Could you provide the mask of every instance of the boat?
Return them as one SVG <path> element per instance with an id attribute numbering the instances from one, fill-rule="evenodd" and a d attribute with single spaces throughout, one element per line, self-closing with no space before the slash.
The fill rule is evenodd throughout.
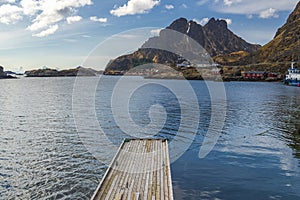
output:
<path id="1" fill-rule="evenodd" d="M 285 84 L 287 85 L 300 87 L 300 69 L 294 67 L 295 62 L 292 62 L 291 64 L 291 68 L 288 69 L 288 73 L 285 78 L 284 81 Z"/>

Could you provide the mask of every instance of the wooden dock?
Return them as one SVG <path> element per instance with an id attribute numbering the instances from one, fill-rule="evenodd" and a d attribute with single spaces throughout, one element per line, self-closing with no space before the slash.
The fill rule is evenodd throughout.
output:
<path id="1" fill-rule="evenodd" d="M 92 200 L 159 200 L 173 200 L 173 194 L 171 178 L 168 145 L 167 139 L 130 139 L 132 140 L 125 139 L 119 149 L 112 162 L 106 172 L 92 198 Z"/>

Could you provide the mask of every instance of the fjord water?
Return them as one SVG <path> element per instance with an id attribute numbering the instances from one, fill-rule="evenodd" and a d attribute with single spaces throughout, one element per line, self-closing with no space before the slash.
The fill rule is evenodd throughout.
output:
<path id="1" fill-rule="evenodd" d="M 299 133 L 300 113 L 300 88 L 285 86 L 279 83 L 237 82 L 225 83 L 227 99 L 227 110 L 224 128 L 216 146 L 205 158 L 199 159 L 198 153 L 209 124 L 211 108 L 209 93 L 203 81 L 189 81 L 199 99 L 200 115 L 200 122 L 193 121 L 193 113 L 189 113 L 191 123 L 200 123 L 193 142 L 185 153 L 171 165 L 174 195 L 176 199 L 300 199 L 300 137 Z M 107 167 L 104 163 L 111 158 L 109 152 L 103 152 L 103 159 L 98 160 L 86 149 L 77 132 L 73 117 L 72 106 L 72 95 L 75 78 L 24 78 L 16 80 L 0 80 L 0 199 L 89 199 L 103 176 Z M 183 114 L 177 98 L 169 89 L 157 84 L 146 84 L 134 93 L 129 102 L 130 113 L 136 124 L 143 126 L 150 122 L 148 110 L 152 104 L 160 104 L 165 108 L 167 115 L 166 122 L 163 128 L 155 137 L 164 137 L 185 142 L 186 138 L 174 137 L 180 125 L 180 119 Z M 96 116 L 100 123 L 103 130 L 115 145 L 119 145 L 124 137 L 128 137 L 114 121 L 111 109 L 111 96 L 119 77 L 102 77 L 95 94 L 95 106 Z M 158 82 L 167 82 L 180 88 L 183 80 L 158 80 Z M 127 77 L 128 83 L 137 82 L 142 83 L 147 81 L 140 77 Z M 88 83 L 99 79 L 99 77 L 83 77 L 82 80 Z M 192 131 L 188 125 L 184 125 L 183 130 L 188 136 Z M 89 132 L 98 132 L 94 127 L 86 127 L 87 137 Z M 82 110 L 91 105 L 82 103 Z M 184 95 L 189 96 L 189 91 L 183 91 Z M 99 152 L 104 144 L 99 144 Z M 82 86 L 82 93 L 86 92 Z"/>

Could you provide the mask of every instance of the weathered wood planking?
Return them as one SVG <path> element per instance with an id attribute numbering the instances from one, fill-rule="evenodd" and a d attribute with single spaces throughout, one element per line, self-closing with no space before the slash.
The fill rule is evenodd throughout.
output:
<path id="1" fill-rule="evenodd" d="M 132 140 L 125 139 L 121 145 L 117 153 L 112 161 L 103 178 L 92 198 L 92 200 L 151 200 L 155 199 L 166 200 L 173 200 L 173 194 L 171 178 L 168 144 L 167 140 L 163 139 L 130 139 Z"/>

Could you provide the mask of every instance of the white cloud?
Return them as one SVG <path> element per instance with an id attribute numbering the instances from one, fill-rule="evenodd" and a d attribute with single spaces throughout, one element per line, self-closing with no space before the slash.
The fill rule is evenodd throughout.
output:
<path id="1" fill-rule="evenodd" d="M 68 24 L 72 24 L 72 23 L 81 21 L 82 17 L 80 16 L 70 16 L 72 17 L 67 17 L 66 19 Z"/>
<path id="2" fill-rule="evenodd" d="M 201 20 L 195 18 L 192 20 L 199 24 L 203 26 L 207 24 L 209 22 L 209 18 L 205 17 L 206 18 L 202 18 Z M 228 25 L 232 24 L 232 19 L 226 18 L 227 19 L 221 18 L 219 19 L 221 20 L 225 20 L 226 21 Z"/>
<path id="3" fill-rule="evenodd" d="M 12 24 L 27 17 L 32 20 L 30 25 L 26 29 L 33 32 L 33 36 L 41 37 L 54 33 L 59 26 L 58 25 L 61 21 L 66 20 L 69 24 L 82 19 L 78 17 L 71 17 L 76 14 L 79 8 L 92 4 L 92 0 L 22 0 L 18 1 L 12 0 L 0 0 L 0 2 L 4 2 L 8 3 L 0 6 L 0 23 L 8 24 Z"/>
<path id="4" fill-rule="evenodd" d="M 284 11 L 289 11 L 293 10 L 295 6 L 298 2 L 300 0 L 270 0 L 266 1 L 260 0 L 222 0 L 224 1 L 219 1 L 212 5 L 212 8 L 218 12 L 223 13 L 235 14 L 254 15 L 260 15 L 261 12 L 265 11 L 270 8 L 274 8 L 277 12 Z"/>
<path id="5" fill-rule="evenodd" d="M 23 9 L 24 16 L 25 15 L 31 16 L 36 14 L 36 13 L 39 9 L 39 2 L 35 0 L 21 0 L 20 4 Z"/>
<path id="6" fill-rule="evenodd" d="M 33 21 L 33 22 L 27 29 L 34 32 L 35 31 L 39 31 L 43 29 L 47 29 L 48 28 L 54 24 L 62 20 L 64 17 L 63 15 L 57 12 L 54 12 L 50 14 L 43 12 L 41 14 L 36 17 Z"/>
<path id="7" fill-rule="evenodd" d="M 38 37 L 44 37 L 55 33 L 58 29 L 59 28 L 57 24 L 52 26 L 51 26 L 47 29 L 39 33 L 33 35 L 33 36 Z"/>
<path id="8" fill-rule="evenodd" d="M 233 2 L 230 0 L 224 0 L 224 4 L 228 6 L 232 6 L 231 5 Z"/>
<path id="9" fill-rule="evenodd" d="M 7 24 L 13 24 L 22 19 L 23 18 L 22 13 L 22 8 L 19 7 L 14 5 L 8 4 L 4 4 L 0 6 L 0 23 Z"/>
<path id="10" fill-rule="evenodd" d="M 206 24 L 207 24 L 207 23 L 209 20 L 209 18 L 203 18 L 200 20 L 199 20 L 195 18 L 192 20 L 199 24 L 203 26 Z"/>
<path id="11" fill-rule="evenodd" d="M 276 14 L 276 10 L 272 8 L 270 8 L 268 9 L 263 11 L 259 14 L 259 18 L 267 19 L 268 18 L 276 18 L 280 17 Z"/>
<path id="12" fill-rule="evenodd" d="M 225 20 L 228 25 L 231 25 L 232 23 L 232 19 L 227 18 L 223 19 L 225 18 L 220 18 L 221 20 Z"/>
<path id="13" fill-rule="evenodd" d="M 15 3 L 15 0 L 0 0 L 0 3 Z"/>
<path id="14" fill-rule="evenodd" d="M 158 29 L 154 29 L 150 31 L 151 35 L 155 36 L 159 36 L 159 34 L 162 29 L 162 28 Z"/>
<path id="15" fill-rule="evenodd" d="M 160 0 L 129 0 L 127 3 L 120 7 L 114 7 L 114 9 L 110 11 L 111 14 L 119 17 L 127 15 L 142 14 L 147 12 L 160 3 Z"/>
<path id="16" fill-rule="evenodd" d="M 27 29 L 32 31 L 35 32 L 41 32 L 39 33 L 34 33 L 33 36 L 42 37 L 55 33 L 58 28 L 58 23 L 64 19 L 68 18 L 72 14 L 76 13 L 76 9 L 87 5 L 91 5 L 93 1 L 89 0 L 53 0 L 49 1 L 39 1 L 39 3 L 36 7 L 36 9 L 32 8 L 31 11 L 39 14 L 34 15 L 35 17 L 33 21 L 31 22 L 33 22 Z"/>
<path id="17" fill-rule="evenodd" d="M 107 22 L 107 18 L 99 18 L 95 16 L 93 16 L 89 18 L 91 19 L 89 20 L 96 22 L 106 23 Z"/>
<path id="18" fill-rule="evenodd" d="M 209 1 L 207 0 L 199 0 L 201 1 L 197 1 L 197 5 L 200 6 L 201 6 L 207 3 Z"/>
<path id="19" fill-rule="evenodd" d="M 224 4 L 227 6 L 231 6 L 232 4 L 236 4 L 242 2 L 242 0 L 224 0 Z"/>
<path id="20" fill-rule="evenodd" d="M 165 5 L 165 8 L 168 10 L 174 9 L 174 6 L 170 4 L 171 5 Z"/>
<path id="21" fill-rule="evenodd" d="M 187 8 L 189 7 L 187 5 L 183 3 L 181 6 L 186 9 Z"/>

